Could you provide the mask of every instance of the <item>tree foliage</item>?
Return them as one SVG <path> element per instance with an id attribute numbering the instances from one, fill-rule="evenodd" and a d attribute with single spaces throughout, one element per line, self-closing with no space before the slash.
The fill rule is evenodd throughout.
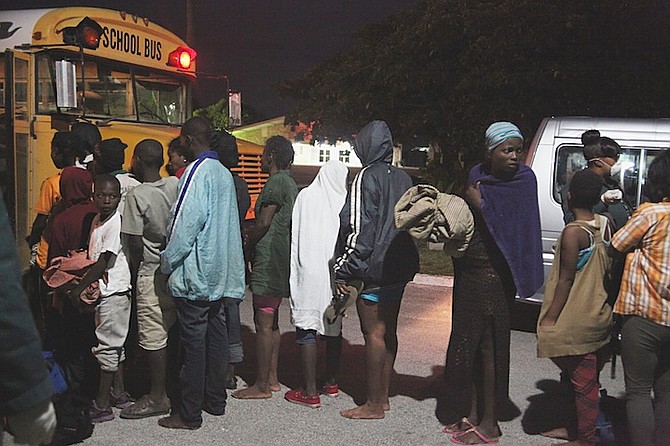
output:
<path id="1" fill-rule="evenodd" d="M 660 0 L 637 0 L 633 2 L 566 0 L 418 0 L 415 6 L 357 31 L 355 47 L 315 67 L 303 77 L 285 81 L 277 86 L 280 93 L 297 101 L 295 109 L 286 116 L 289 122 L 318 122 L 315 135 L 347 137 L 374 118 L 388 121 L 397 142 L 409 143 L 418 135 L 436 143 L 447 153 L 463 153 L 467 161 L 476 161 L 483 152 L 483 132 L 495 120 L 508 120 L 517 123 L 529 142 L 542 117 L 556 115 L 579 115 L 637 117 L 669 116 L 670 90 L 668 70 L 670 59 L 670 42 L 668 5 Z"/>
<path id="2" fill-rule="evenodd" d="M 194 110 L 193 115 L 196 116 L 202 116 L 209 120 L 215 130 L 221 130 L 230 129 L 229 125 L 228 108 L 228 98 L 224 97 L 212 105 Z M 243 104 L 242 111 L 242 125 L 246 125 L 252 123 L 257 122 L 263 119 L 259 116 L 255 110 L 250 107 Z"/>

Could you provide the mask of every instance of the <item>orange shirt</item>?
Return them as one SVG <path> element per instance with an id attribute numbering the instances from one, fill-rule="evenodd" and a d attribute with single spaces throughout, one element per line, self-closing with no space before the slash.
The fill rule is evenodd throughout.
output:
<path id="1" fill-rule="evenodd" d="M 670 326 L 670 201 L 642 204 L 625 225 L 613 237 L 611 241 L 612 246 L 621 252 L 627 252 L 622 284 L 614 310 L 617 314 L 641 316 L 661 325 Z"/>
<path id="2" fill-rule="evenodd" d="M 36 214 L 49 215 L 55 203 L 61 198 L 60 193 L 60 171 L 59 173 L 50 177 L 43 181 L 35 208 Z M 42 269 L 46 269 L 47 256 L 48 252 L 48 243 L 42 236 L 38 245 L 36 259 L 38 266 Z"/>

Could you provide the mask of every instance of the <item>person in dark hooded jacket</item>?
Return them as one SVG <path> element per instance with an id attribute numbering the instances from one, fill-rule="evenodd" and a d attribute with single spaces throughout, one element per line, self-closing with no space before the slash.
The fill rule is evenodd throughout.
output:
<path id="1" fill-rule="evenodd" d="M 340 214 L 340 233 L 334 270 L 338 292 L 348 294 L 347 282 L 363 280 L 363 288 L 357 300 L 357 308 L 365 341 L 365 350 L 367 385 L 367 401 L 363 406 L 341 411 L 342 416 L 353 419 L 381 419 L 389 408 L 389 386 L 398 346 L 397 333 L 397 320 L 404 288 L 418 271 L 418 253 L 410 235 L 395 228 L 394 221 L 394 207 L 398 200 L 412 185 L 412 180 L 406 173 L 392 165 L 393 142 L 390 130 L 385 121 L 372 121 L 358 133 L 354 145 L 354 150 L 364 167 L 355 177 L 344 207 Z"/>

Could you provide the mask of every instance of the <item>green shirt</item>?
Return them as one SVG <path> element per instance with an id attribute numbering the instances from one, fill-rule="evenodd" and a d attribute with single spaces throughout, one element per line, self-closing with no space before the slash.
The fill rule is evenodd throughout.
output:
<path id="1" fill-rule="evenodd" d="M 255 246 L 251 287 L 253 293 L 265 296 L 284 297 L 289 297 L 290 249 L 290 242 L 291 220 L 293 207 L 298 190 L 296 184 L 287 169 L 271 175 L 263 188 L 255 206 L 256 215 L 260 215 L 262 207 L 273 204 L 278 206 L 268 230 L 261 240 Z"/>

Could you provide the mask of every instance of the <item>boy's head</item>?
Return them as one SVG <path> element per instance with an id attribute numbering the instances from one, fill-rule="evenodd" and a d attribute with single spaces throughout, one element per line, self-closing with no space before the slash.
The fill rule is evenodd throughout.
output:
<path id="1" fill-rule="evenodd" d="M 86 122 L 78 122 L 73 125 L 71 131 L 77 140 L 79 153 L 78 154 L 82 159 L 86 157 L 86 155 L 94 153 L 95 147 L 101 142 L 102 138 L 98 127 L 93 124 Z"/>
<path id="2" fill-rule="evenodd" d="M 163 151 L 163 146 L 157 140 L 151 139 L 144 139 L 136 145 L 134 150 L 131 167 L 131 171 L 140 180 L 144 181 L 145 172 L 151 172 L 157 175 L 164 162 Z"/>
<path id="3" fill-rule="evenodd" d="M 118 138 L 112 138 L 101 141 L 94 155 L 96 167 L 96 173 L 110 173 L 122 169 L 125 157 L 124 152 L 127 146 L 127 145 Z"/>
<path id="4" fill-rule="evenodd" d="M 75 164 L 75 159 L 77 148 L 77 142 L 74 136 L 71 132 L 57 132 L 52 139 L 51 148 L 51 157 L 54 164 L 59 170 Z"/>
<path id="5" fill-rule="evenodd" d="M 237 167 L 239 160 L 238 148 L 235 136 L 224 130 L 220 131 L 212 132 L 211 148 L 217 153 L 219 160 L 225 167 L 229 169 Z"/>
<path id="6" fill-rule="evenodd" d="M 291 142 L 283 136 L 276 135 L 267 139 L 261 159 L 261 170 L 264 172 L 269 172 L 273 166 L 278 170 L 285 170 L 290 167 L 294 160 L 294 151 Z"/>
<path id="7" fill-rule="evenodd" d="M 668 150 L 656 157 L 651 163 L 648 170 L 646 182 L 644 188 L 645 194 L 651 202 L 660 202 L 666 199 L 670 199 L 670 150 Z"/>
<path id="8" fill-rule="evenodd" d="M 574 174 L 569 186 L 569 196 L 568 194 L 569 205 L 571 209 L 584 209 L 590 211 L 593 207 L 600 199 L 601 192 L 603 181 L 601 177 L 589 169 L 585 169 Z"/>
<path id="9" fill-rule="evenodd" d="M 118 206 L 121 197 L 120 184 L 117 178 L 110 174 L 101 174 L 96 176 L 94 182 L 94 202 L 100 213 L 103 220 L 107 217 L 115 212 Z"/>

